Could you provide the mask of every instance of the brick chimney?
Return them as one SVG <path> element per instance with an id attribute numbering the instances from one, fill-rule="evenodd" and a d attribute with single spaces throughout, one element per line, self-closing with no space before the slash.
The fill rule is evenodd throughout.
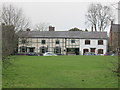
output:
<path id="1" fill-rule="evenodd" d="M 113 25 L 113 21 L 111 21 L 111 25 Z"/>
<path id="2" fill-rule="evenodd" d="M 27 31 L 31 31 L 28 27 L 26 30 Z"/>
<path id="3" fill-rule="evenodd" d="M 49 31 L 55 31 L 55 27 L 51 26 L 49 26 Z"/>

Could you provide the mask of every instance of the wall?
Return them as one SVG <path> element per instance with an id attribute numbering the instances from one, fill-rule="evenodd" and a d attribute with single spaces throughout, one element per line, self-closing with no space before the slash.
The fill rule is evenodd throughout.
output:
<path id="1" fill-rule="evenodd" d="M 30 42 L 26 44 L 22 44 L 21 41 L 23 39 L 19 38 L 19 53 L 20 51 L 20 47 L 23 46 L 31 47 L 35 47 L 35 52 L 40 53 L 40 47 L 44 46 L 47 47 L 48 47 L 48 51 L 53 52 L 54 52 L 54 48 L 57 47 L 61 47 L 61 52 L 62 54 L 66 54 L 66 50 L 65 52 L 66 48 L 79 48 L 79 39 L 72 39 L 58 38 L 27 38 L 27 41 Z M 46 44 L 41 44 L 41 40 L 46 40 Z M 56 44 L 56 40 L 59 40 L 61 42 L 58 44 Z M 75 43 L 71 43 L 71 40 L 75 40 Z"/>
<path id="2" fill-rule="evenodd" d="M 13 54 L 16 47 L 17 47 L 17 43 L 16 38 L 17 38 L 14 31 L 14 26 L 4 25 L 2 25 L 2 56 L 5 56 Z"/>
<path id="3" fill-rule="evenodd" d="M 23 39 L 19 38 L 19 53 L 20 51 L 20 47 L 22 46 L 31 47 L 35 47 L 35 52 L 40 53 L 40 47 L 44 46 L 47 47 L 48 47 L 48 51 L 53 52 L 54 52 L 54 48 L 57 47 L 61 47 L 61 52 L 62 54 L 66 54 L 66 48 L 80 48 L 79 51 L 82 56 L 83 54 L 83 49 L 89 49 L 90 52 L 90 48 L 96 48 L 95 52 L 96 54 L 98 53 L 98 49 L 102 49 L 104 50 L 103 53 L 105 54 L 107 51 L 107 40 L 104 39 L 103 41 L 103 45 L 98 45 L 98 40 L 100 39 L 88 39 L 92 42 L 91 43 L 90 45 L 85 45 L 85 40 L 87 39 L 72 39 L 58 38 L 27 38 L 27 41 L 30 42 L 26 44 L 22 44 L 21 41 Z M 41 40 L 46 40 L 46 44 L 41 44 Z M 60 41 L 60 44 L 56 44 L 55 41 L 58 40 Z M 75 40 L 75 43 L 71 43 L 71 40 Z"/>
<path id="4" fill-rule="evenodd" d="M 98 45 L 98 39 L 88 39 L 86 40 L 90 40 L 91 41 L 90 45 L 85 45 L 85 41 L 86 39 L 80 39 L 80 51 L 82 56 L 83 54 L 83 49 L 89 49 L 90 52 L 90 48 L 96 48 L 95 52 L 97 55 L 97 50 L 99 49 L 103 49 L 105 51 L 103 53 L 105 54 L 107 51 L 107 40 L 103 40 L 103 45 Z"/>
<path id="5" fill-rule="evenodd" d="M 120 37 L 120 32 L 112 32 L 112 40 L 113 38 L 112 43 L 112 49 L 113 51 L 117 51 L 117 48 L 120 48 L 120 43 L 119 45 L 120 39 L 119 41 Z"/>

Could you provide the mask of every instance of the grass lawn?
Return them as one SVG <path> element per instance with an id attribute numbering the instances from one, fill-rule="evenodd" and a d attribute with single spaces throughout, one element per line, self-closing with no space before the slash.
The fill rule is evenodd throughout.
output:
<path id="1" fill-rule="evenodd" d="M 2 89 L 2 58 L 0 56 L 0 89 Z"/>
<path id="2" fill-rule="evenodd" d="M 113 59 L 116 57 L 112 56 L 46 56 L 48 57 L 40 56 L 12 56 L 10 62 L 12 64 L 3 64 L 4 68 L 3 69 L 3 88 L 117 88 L 118 86 L 118 77 L 112 72 L 113 66 L 111 62 L 117 62 L 117 60 Z"/>

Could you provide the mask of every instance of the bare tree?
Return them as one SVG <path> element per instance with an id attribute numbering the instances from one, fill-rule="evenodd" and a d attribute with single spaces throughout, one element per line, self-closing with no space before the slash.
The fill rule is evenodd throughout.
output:
<path id="1" fill-rule="evenodd" d="M 47 31 L 49 26 L 49 23 L 45 23 L 43 22 L 35 25 L 35 30 L 38 31 Z"/>
<path id="2" fill-rule="evenodd" d="M 105 29 L 109 24 L 113 19 L 114 21 L 114 16 L 112 12 L 112 9 L 108 6 L 104 6 L 100 4 L 91 4 L 86 15 L 87 19 L 87 20 L 89 23 L 90 24 L 93 26 L 95 31 L 101 30 L 99 31 L 104 31 Z"/>
<path id="3" fill-rule="evenodd" d="M 22 9 L 20 7 L 20 9 L 11 4 L 3 4 L 2 8 L 1 12 L 2 10 L 1 15 L 1 22 L 5 24 L 6 25 L 11 25 L 15 26 L 15 32 L 17 32 L 17 31 L 26 29 L 29 24 L 29 20 L 27 19 L 23 13 Z"/>
<path id="4" fill-rule="evenodd" d="M 94 26 L 95 31 L 97 31 L 97 27 L 96 29 L 97 23 L 97 10 L 96 5 L 92 4 L 91 4 L 86 15 L 88 22 L 90 22 L 91 25 Z"/>

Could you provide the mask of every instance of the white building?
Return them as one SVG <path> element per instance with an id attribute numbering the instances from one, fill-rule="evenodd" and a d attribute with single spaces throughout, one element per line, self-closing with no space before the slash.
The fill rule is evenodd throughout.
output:
<path id="1" fill-rule="evenodd" d="M 28 52 L 32 52 L 41 53 L 41 54 L 47 52 L 47 51 L 56 53 L 57 54 L 63 54 L 65 55 L 73 53 L 77 55 L 82 55 L 86 52 L 93 52 L 97 54 L 105 54 L 107 51 L 107 32 L 92 32 L 74 31 L 54 31 L 54 28 L 52 27 L 51 26 L 52 30 L 51 29 L 48 31 L 28 31 L 30 30 L 24 31 L 20 31 L 18 34 L 19 37 L 18 52 L 24 53 Z"/>
<path id="2" fill-rule="evenodd" d="M 82 55 L 86 52 L 95 52 L 95 54 L 105 54 L 107 51 L 107 40 L 105 39 L 80 39 L 80 44 L 81 42 L 80 46 L 80 50 Z"/>

